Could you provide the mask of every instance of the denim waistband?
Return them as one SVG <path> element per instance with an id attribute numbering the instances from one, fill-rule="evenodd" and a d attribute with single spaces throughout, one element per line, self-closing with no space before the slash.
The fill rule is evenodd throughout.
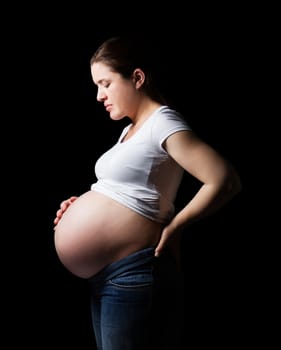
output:
<path id="1" fill-rule="evenodd" d="M 156 259 L 154 255 L 155 251 L 155 247 L 150 247 L 143 249 L 129 255 L 117 261 L 110 264 L 97 273 L 97 274 L 89 279 L 89 283 L 97 283 L 106 281 L 121 273 L 125 272 L 137 267 L 153 261 L 155 259 Z"/>

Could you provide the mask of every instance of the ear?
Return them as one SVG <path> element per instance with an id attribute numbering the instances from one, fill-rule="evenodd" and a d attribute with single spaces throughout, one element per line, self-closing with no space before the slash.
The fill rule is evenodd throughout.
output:
<path id="1" fill-rule="evenodd" d="M 145 73 L 139 68 L 138 68 L 134 70 L 133 75 L 133 81 L 137 89 L 139 89 L 143 84 L 145 80 Z"/>

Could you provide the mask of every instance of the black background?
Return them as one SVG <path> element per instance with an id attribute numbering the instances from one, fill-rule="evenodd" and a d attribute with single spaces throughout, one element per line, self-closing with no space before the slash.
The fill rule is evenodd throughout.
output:
<path id="1" fill-rule="evenodd" d="M 141 33 L 157 44 L 162 54 L 159 62 L 167 69 L 164 87 L 180 111 L 186 116 L 196 132 L 217 149 L 235 165 L 241 177 L 243 190 L 235 199 L 215 215 L 196 224 L 186 232 L 183 242 L 183 251 L 186 281 L 185 323 L 186 347 L 192 344 L 220 346 L 225 348 L 249 341 L 254 333 L 251 327 L 258 314 L 254 307 L 253 284 L 258 264 L 254 259 L 252 222 L 249 214 L 251 169 L 256 167 L 252 157 L 253 145 L 249 136 L 249 118 L 253 118 L 253 105 L 257 103 L 253 93 L 257 85 L 255 50 L 260 32 L 248 9 L 213 8 L 164 10 L 156 14 L 143 8 L 135 9 L 126 8 L 127 16 L 121 9 L 75 6 L 62 9 L 51 6 L 33 10 L 34 15 L 20 16 L 20 8 L 13 19 L 17 34 L 11 42 L 14 66 L 11 70 L 10 82 L 15 97 L 10 107 L 16 116 L 12 118 L 11 129 L 17 145 L 14 157 L 13 187 L 18 191 L 17 203 L 23 216 L 21 223 L 14 217 L 11 223 L 17 227 L 15 259 L 11 259 L 11 278 L 15 284 L 9 319 L 15 334 L 20 333 L 21 342 L 28 345 L 66 348 L 72 346 L 78 349 L 95 349 L 91 326 L 87 283 L 66 271 L 57 258 L 53 243 L 53 221 L 60 202 L 65 198 L 87 191 L 94 180 L 94 164 L 99 155 L 114 143 L 126 121 L 114 122 L 96 101 L 96 90 L 91 80 L 89 62 L 92 53 L 103 40 L 111 36 L 129 32 Z M 177 200 L 178 207 L 182 206 L 197 188 L 196 182 L 186 175 Z M 262 333 L 254 337 L 262 339 Z"/>

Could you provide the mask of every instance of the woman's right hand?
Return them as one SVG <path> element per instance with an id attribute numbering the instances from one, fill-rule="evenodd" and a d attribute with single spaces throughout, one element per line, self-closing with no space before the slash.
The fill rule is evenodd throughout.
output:
<path id="1" fill-rule="evenodd" d="M 56 226 L 60 220 L 64 213 L 68 208 L 78 197 L 77 196 L 73 196 L 61 202 L 60 207 L 60 209 L 56 212 L 56 216 L 54 220 L 54 226 L 55 224 L 54 230 L 56 227 Z"/>

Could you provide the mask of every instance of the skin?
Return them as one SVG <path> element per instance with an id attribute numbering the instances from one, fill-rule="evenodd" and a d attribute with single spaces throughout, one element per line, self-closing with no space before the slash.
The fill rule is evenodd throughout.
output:
<path id="1" fill-rule="evenodd" d="M 234 196 L 240 191 L 241 187 L 240 179 L 231 165 L 223 157 L 191 131 L 181 131 L 175 133 L 168 137 L 164 145 L 165 149 L 174 160 L 189 173 L 199 180 L 203 184 L 191 201 L 189 201 L 183 209 L 177 213 L 167 226 L 163 227 L 161 235 L 155 250 L 155 256 L 159 256 L 168 245 L 173 249 L 177 244 L 179 238 L 183 230 L 195 221 L 199 220 L 213 213 L 223 206 Z M 130 79 L 124 79 L 119 73 L 111 71 L 109 67 L 100 61 L 91 65 L 91 72 L 94 84 L 97 86 L 97 100 L 102 103 L 109 114 L 112 120 L 120 120 L 125 117 L 130 117 L 132 126 L 125 138 L 127 140 L 134 134 L 153 111 L 160 107 L 160 104 L 154 101 L 142 91 L 142 87 L 145 80 L 145 73 L 139 68 L 135 69 Z M 55 228 L 65 212 L 69 207 L 78 197 L 74 196 L 62 202 L 54 220 Z"/>

